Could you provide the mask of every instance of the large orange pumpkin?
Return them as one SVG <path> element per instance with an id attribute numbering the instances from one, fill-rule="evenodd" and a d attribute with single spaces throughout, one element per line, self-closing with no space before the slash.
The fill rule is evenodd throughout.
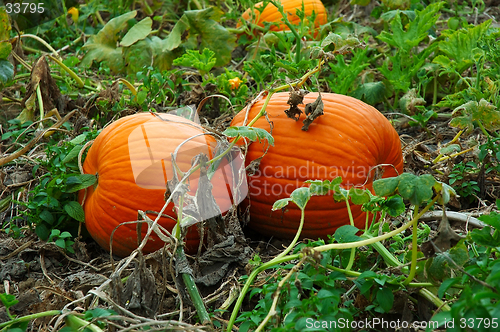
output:
<path id="1" fill-rule="evenodd" d="M 300 24 L 300 19 L 296 13 L 297 9 L 302 10 L 302 6 L 304 6 L 305 19 L 311 18 L 314 12 L 316 16 L 315 21 L 315 27 L 318 27 L 327 23 L 327 15 L 326 10 L 323 4 L 320 0 L 282 0 L 279 2 L 283 5 L 284 12 L 288 15 L 288 19 L 291 24 L 296 25 Z M 255 8 L 261 8 L 264 2 L 260 2 L 256 4 L 252 14 L 252 9 L 250 8 L 242 14 L 242 19 L 253 23 L 262 27 L 264 27 L 264 22 L 277 23 L 279 26 L 273 25 L 270 28 L 271 31 L 278 31 L 289 30 L 289 28 L 281 21 L 282 15 L 274 5 L 268 3 L 261 13 Z M 239 22 L 238 27 L 241 25 Z"/>
<path id="2" fill-rule="evenodd" d="M 85 224 L 90 234 L 100 246 L 109 251 L 110 235 L 115 227 L 124 222 L 137 220 L 137 210 L 160 211 L 165 203 L 166 181 L 172 178 L 171 155 L 178 146 L 189 138 L 200 135 L 184 143 L 178 153 L 177 163 L 182 171 L 187 171 L 194 156 L 202 152 L 210 156 L 215 140 L 212 136 L 203 135 L 203 129 L 192 121 L 172 115 L 161 114 L 162 120 L 150 113 L 141 113 L 121 118 L 104 129 L 95 140 L 88 152 L 83 167 L 85 174 L 96 174 L 98 178 L 97 186 L 89 187 L 84 203 Z M 119 226 L 113 236 L 113 254 L 124 257 L 137 247 L 137 233 L 135 223 Z M 227 210 L 231 204 L 226 183 L 228 174 L 224 174 L 220 168 L 211 181 L 223 185 L 214 185 L 213 193 L 222 211 Z M 197 248 L 199 237 L 196 227 L 192 227 L 188 232 L 186 239 L 187 252 L 192 252 Z M 175 219 L 161 218 L 159 224 L 171 232 L 176 222 L 172 202 L 164 212 Z M 145 254 L 161 248 L 165 244 L 153 232 L 144 249 Z M 197 176 L 190 178 L 190 194 L 194 195 L 197 187 Z M 142 236 L 144 237 L 148 227 L 142 226 Z M 148 214 L 153 219 L 157 218 L 155 214 Z M 80 191 L 80 201 L 83 197 L 83 191 Z"/>
<path id="3" fill-rule="evenodd" d="M 313 121 L 307 132 L 301 130 L 305 114 L 301 115 L 300 121 L 288 118 L 284 112 L 288 107 L 289 92 L 275 93 L 271 98 L 266 110 L 269 119 L 273 124 L 272 135 L 275 141 L 261 160 L 259 170 L 248 178 L 250 211 L 250 227 L 266 235 L 284 238 L 291 238 L 295 235 L 299 225 L 301 212 L 295 204 L 289 204 L 284 211 L 271 211 L 273 203 L 279 199 L 288 197 L 293 190 L 302 186 L 305 180 L 331 179 L 341 175 L 344 187 L 361 186 L 371 189 L 374 175 L 370 170 L 374 166 L 382 164 L 391 164 L 395 167 L 384 167 L 383 177 L 395 176 L 403 170 L 403 159 L 399 136 L 388 120 L 375 108 L 355 98 L 331 93 L 321 93 L 324 106 L 324 114 Z M 302 237 L 326 239 L 328 234 L 333 234 L 339 226 L 350 224 L 345 202 L 335 202 L 330 194 L 326 196 L 313 196 L 306 206 L 305 223 L 302 232 Z M 247 164 L 263 155 L 265 150 L 264 143 L 254 142 L 248 147 Z M 350 204 L 355 224 L 359 229 L 364 227 L 366 217 L 360 206 Z M 257 115 L 263 106 L 264 100 L 260 100 L 251 107 L 248 116 L 249 122 Z M 244 126 L 245 109 L 232 120 L 231 126 Z M 253 126 L 270 131 L 270 123 L 262 116 Z M 310 103 L 316 100 L 318 93 L 308 93 L 303 100 L 304 104 Z M 299 105 L 300 110 L 304 111 L 304 105 Z"/>

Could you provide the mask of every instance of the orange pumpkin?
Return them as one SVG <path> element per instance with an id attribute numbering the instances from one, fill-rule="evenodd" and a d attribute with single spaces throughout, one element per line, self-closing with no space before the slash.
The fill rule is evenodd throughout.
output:
<path id="1" fill-rule="evenodd" d="M 150 113 L 140 113 L 121 118 L 104 129 L 95 140 L 88 152 L 83 167 L 85 174 L 96 174 L 98 178 L 96 186 L 87 188 L 87 195 L 84 202 L 85 220 L 86 227 L 93 238 L 104 249 L 109 250 L 110 236 L 115 227 L 124 222 L 137 220 L 138 210 L 159 212 L 165 204 L 166 181 L 172 178 L 171 154 L 182 143 L 186 141 L 179 150 L 177 160 L 180 169 L 185 172 L 190 168 L 192 158 L 201 152 L 211 156 L 215 139 L 211 136 L 203 134 L 203 129 L 192 121 L 172 115 L 161 114 L 162 120 Z M 136 224 L 128 224 L 118 227 L 113 236 L 113 254 L 123 257 L 131 253 L 137 246 L 137 237 Z M 213 193 L 222 211 L 227 210 L 231 204 L 227 187 L 223 185 L 214 185 Z M 174 204 L 170 203 L 164 213 L 174 218 L 162 217 L 158 223 L 171 232 L 176 223 L 175 219 Z M 188 253 L 196 250 L 199 242 L 199 237 L 196 227 L 191 227 L 185 239 Z M 143 251 L 148 253 L 159 249 L 165 244 L 153 231 Z M 221 167 L 212 179 L 212 183 L 227 183 Z M 197 186 L 196 173 L 190 179 L 190 194 L 194 196 Z M 142 238 L 148 230 L 145 224 L 142 228 Z M 157 215 L 147 214 L 154 220 Z M 80 202 L 83 197 L 83 189 L 80 193 Z M 200 134 L 189 141 L 185 140 Z"/>
<path id="2" fill-rule="evenodd" d="M 314 120 L 307 131 L 301 130 L 305 116 L 302 114 L 299 122 L 289 118 L 284 112 L 288 107 L 289 92 L 273 94 L 266 109 L 269 119 L 273 124 L 272 133 L 268 121 L 262 116 L 253 126 L 270 131 L 275 140 L 274 146 L 270 146 L 260 163 L 259 171 L 248 178 L 250 211 L 250 227 L 266 235 L 284 238 L 294 238 L 299 225 L 301 212 L 295 204 L 289 204 L 284 212 L 271 210 L 273 204 L 276 200 L 288 197 L 293 190 L 302 186 L 305 180 L 332 179 L 338 176 L 342 177 L 344 187 L 359 186 L 371 189 L 375 171 L 370 171 L 375 165 L 390 164 L 395 167 L 384 167 L 383 177 L 395 176 L 403 171 L 403 159 L 399 136 L 388 120 L 375 108 L 355 98 L 331 93 L 321 93 L 325 113 Z M 345 202 L 335 202 L 330 194 L 326 196 L 313 196 L 307 204 L 305 214 L 306 221 L 302 231 L 302 237 L 326 239 L 328 234 L 333 234 L 339 226 L 350 224 Z M 265 151 L 265 143 L 253 142 L 248 146 L 247 164 L 263 155 Z M 351 204 L 351 209 L 356 227 L 364 228 L 366 217 L 360 206 Z M 257 115 L 263 106 L 264 100 L 260 100 L 249 109 L 248 122 Z M 231 126 L 244 126 L 245 109 L 232 120 Z M 303 100 L 304 104 L 310 103 L 316 100 L 318 93 L 308 93 Z M 299 105 L 300 110 L 304 111 L 304 105 Z"/>
<path id="3" fill-rule="evenodd" d="M 284 12 L 288 15 L 288 19 L 291 24 L 296 25 L 300 24 L 300 19 L 296 13 L 297 9 L 302 10 L 302 6 L 304 6 L 304 13 L 306 19 L 310 18 L 314 12 L 316 16 L 315 21 L 315 27 L 318 27 L 327 23 L 327 15 L 326 10 L 323 4 L 320 0 L 282 0 L 279 2 L 283 5 Z M 278 31 L 289 30 L 289 28 L 281 21 L 282 15 L 274 5 L 268 3 L 261 13 L 256 8 L 260 9 L 263 5 L 263 2 L 258 2 L 255 6 L 252 14 L 251 8 L 247 9 L 242 15 L 242 19 L 253 23 L 262 27 L 264 27 L 264 22 L 277 23 L 279 26 L 271 25 L 270 30 L 273 31 Z M 237 27 L 241 25 L 239 21 Z"/>

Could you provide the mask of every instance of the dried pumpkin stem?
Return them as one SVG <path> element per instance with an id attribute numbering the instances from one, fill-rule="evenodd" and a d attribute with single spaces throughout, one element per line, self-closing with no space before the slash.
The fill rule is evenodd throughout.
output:
<path id="1" fill-rule="evenodd" d="M 317 66 L 312 70 L 303 75 L 299 81 L 285 85 L 280 86 L 276 88 L 270 90 L 263 105 L 261 110 L 255 117 L 247 126 L 252 127 L 259 118 L 264 115 L 267 106 L 273 94 L 280 91 L 288 89 L 291 87 L 296 88 L 301 88 L 313 74 L 319 72 L 325 60 L 320 60 Z M 233 140 L 237 142 L 237 139 Z"/>

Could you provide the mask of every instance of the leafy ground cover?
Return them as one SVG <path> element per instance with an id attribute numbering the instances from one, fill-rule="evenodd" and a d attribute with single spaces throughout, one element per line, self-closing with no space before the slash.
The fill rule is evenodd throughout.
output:
<path id="1" fill-rule="evenodd" d="M 498 1 L 324 1 L 330 21 L 315 31 L 312 18 L 297 12 L 302 21 L 290 31 L 269 32 L 270 26 L 236 25 L 242 12 L 253 5 L 253 1 L 88 1 L 47 4 L 47 19 L 29 17 L 34 26 L 24 26 L 22 35 L 9 20 L 8 6 L 0 8 L 1 163 L 1 190 L 0 299 L 3 305 L 0 328 L 7 331 L 135 331 L 197 330 L 282 331 L 418 330 L 496 331 L 500 323 L 498 250 L 500 243 L 499 161 L 500 157 L 500 38 Z M 280 241 L 232 227 L 237 242 L 221 261 L 215 246 L 201 257 L 188 257 L 201 297 L 185 292 L 181 273 L 167 252 L 160 251 L 146 256 L 136 254 L 117 263 L 85 233 L 83 212 L 76 193 L 94 183 L 94 177 L 80 174 L 81 151 L 107 123 L 129 114 L 147 110 L 188 112 L 197 108 L 203 124 L 230 137 L 273 139 L 268 134 L 246 128 L 227 129 L 232 117 L 262 92 L 288 91 L 291 87 L 350 95 L 374 106 L 389 118 L 402 138 L 406 172 L 397 177 L 375 181 L 373 193 L 341 189 L 339 179 L 315 181 L 275 204 L 276 210 L 295 203 L 303 212 L 310 197 L 334 190 L 334 199 L 363 206 L 375 216 L 371 226 L 361 230 L 346 224 L 327 240 Z M 244 210 L 226 215 L 225 224 L 245 224 Z M 203 283 L 203 268 L 217 263 L 222 272 Z"/>

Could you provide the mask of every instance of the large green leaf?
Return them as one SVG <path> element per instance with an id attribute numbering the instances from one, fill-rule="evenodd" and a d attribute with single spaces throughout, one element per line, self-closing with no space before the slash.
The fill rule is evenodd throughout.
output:
<path id="1" fill-rule="evenodd" d="M 5 60 L 10 54 L 12 50 L 12 45 L 9 43 L 11 42 L 3 41 L 1 42 L 0 43 L 0 60 Z"/>
<path id="2" fill-rule="evenodd" d="M 5 60 L 0 60 L 0 85 L 3 85 L 9 82 L 13 78 L 14 74 L 14 67 L 9 61 Z"/>
<path id="3" fill-rule="evenodd" d="M 10 33 L 11 27 L 9 17 L 9 13 L 8 15 L 5 7 L 0 7 L 0 40 L 8 40 L 10 37 Z"/>
<path id="4" fill-rule="evenodd" d="M 122 47 L 117 47 L 117 43 L 121 33 L 127 26 L 127 21 L 135 17 L 138 11 L 132 11 L 112 19 L 95 35 L 91 36 L 82 48 L 88 51 L 81 63 L 81 66 L 88 67 L 92 64 L 93 61 L 107 61 L 110 68 L 115 72 L 119 72 L 123 70 L 124 66 L 122 51 Z"/>
<path id="5" fill-rule="evenodd" d="M 439 43 L 439 50 L 445 54 L 449 58 L 455 60 L 452 64 L 456 65 L 456 69 L 460 74 L 474 63 L 474 54 L 473 50 L 478 46 L 478 42 L 484 35 L 488 29 L 491 23 L 491 19 L 476 26 L 465 29 L 458 30 L 447 36 L 444 40 Z M 443 66 L 444 61 L 442 58 L 440 61 Z"/>
<path id="6" fill-rule="evenodd" d="M 493 131 L 500 129 L 500 111 L 497 110 L 495 106 L 484 99 L 480 99 L 479 103 L 475 101 L 470 101 L 460 106 L 453 111 L 453 116 L 455 116 L 450 122 L 450 126 L 465 129 L 469 132 L 474 129 L 474 121 L 480 121 L 486 129 Z"/>
<path id="7" fill-rule="evenodd" d="M 410 22 L 407 26 L 403 27 L 401 15 L 398 11 L 390 24 L 392 32 L 382 31 L 378 38 L 390 45 L 409 53 L 412 48 L 417 46 L 429 35 L 428 30 L 436 23 L 439 18 L 439 10 L 444 4 L 444 2 L 439 2 L 428 5 L 423 11 L 417 11 L 415 19 Z"/>
<path id="8" fill-rule="evenodd" d="M 230 62 L 231 58 L 231 54 L 236 45 L 236 38 L 234 34 L 229 33 L 226 29 L 211 18 L 214 12 L 213 7 L 201 10 L 193 10 L 184 12 L 183 16 L 179 19 L 166 40 L 164 46 L 166 51 L 171 51 L 182 45 L 187 49 L 202 49 L 207 48 L 215 52 L 216 58 L 216 66 L 222 66 Z"/>
<path id="9" fill-rule="evenodd" d="M 150 17 L 146 17 L 141 21 L 134 25 L 125 35 L 119 45 L 126 47 L 130 46 L 140 40 L 144 39 L 151 33 L 152 29 L 152 21 Z"/>

